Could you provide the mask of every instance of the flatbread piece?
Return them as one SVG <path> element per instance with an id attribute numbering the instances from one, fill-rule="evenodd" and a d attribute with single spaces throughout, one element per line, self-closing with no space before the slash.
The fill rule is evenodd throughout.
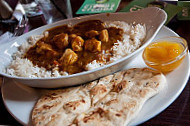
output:
<path id="1" fill-rule="evenodd" d="M 143 105 L 147 100 L 155 95 L 161 91 L 166 85 L 166 79 L 164 75 L 156 71 L 146 68 L 132 68 L 132 69 L 121 71 L 116 73 L 112 75 L 109 75 L 98 80 L 92 82 L 88 84 L 70 88 L 54 90 L 49 91 L 49 92 L 41 97 L 36 104 L 32 112 L 32 119 L 33 125 L 38 126 L 42 126 L 46 125 L 53 126 L 57 126 L 61 125 L 68 126 L 126 126 L 131 120 L 135 118 L 140 111 Z"/>

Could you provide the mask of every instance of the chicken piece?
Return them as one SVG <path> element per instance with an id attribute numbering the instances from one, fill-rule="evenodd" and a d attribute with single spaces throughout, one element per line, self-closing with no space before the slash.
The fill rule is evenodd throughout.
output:
<path id="1" fill-rule="evenodd" d="M 78 37 L 75 37 L 71 43 L 72 43 L 72 47 L 73 51 L 82 51 L 83 49 L 84 41 L 80 36 L 76 36 Z"/>
<path id="2" fill-rule="evenodd" d="M 47 56 L 47 59 L 48 57 L 57 56 L 59 55 L 58 52 L 57 52 L 54 50 L 53 50 L 52 46 L 43 42 L 41 42 L 37 43 L 36 53 L 37 52 L 39 54 L 45 55 L 44 54 Z"/>
<path id="3" fill-rule="evenodd" d="M 58 49 L 63 49 L 67 47 L 69 43 L 68 38 L 68 34 L 62 33 L 61 34 L 55 35 L 53 38 L 53 42 L 55 43 L 56 47 L 60 48 Z"/>
<path id="4" fill-rule="evenodd" d="M 105 29 L 101 31 L 99 37 L 100 41 L 104 42 L 108 42 L 109 38 L 109 35 L 107 29 Z"/>
<path id="5" fill-rule="evenodd" d="M 62 65 L 66 66 L 67 65 L 71 65 L 75 63 L 78 59 L 78 55 L 73 51 L 70 49 L 66 49 L 61 58 L 60 59 Z"/>
<path id="6" fill-rule="evenodd" d="M 70 34 L 69 37 L 69 42 L 71 43 L 74 39 L 75 38 L 78 36 L 75 34 Z"/>
<path id="7" fill-rule="evenodd" d="M 101 50 L 101 41 L 99 41 L 94 38 L 90 39 L 85 41 L 85 50 L 87 50 L 91 52 L 100 52 Z"/>
<path id="8" fill-rule="evenodd" d="M 99 32 L 95 30 L 91 30 L 85 33 L 85 35 L 86 37 L 91 38 L 92 38 L 98 35 L 99 33 Z"/>

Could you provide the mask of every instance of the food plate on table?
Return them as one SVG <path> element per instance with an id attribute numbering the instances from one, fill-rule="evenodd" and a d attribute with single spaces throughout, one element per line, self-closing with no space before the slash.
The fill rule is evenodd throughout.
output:
<path id="1" fill-rule="evenodd" d="M 53 88 L 61 87 L 66 86 L 70 86 L 85 83 L 96 79 L 109 74 L 117 71 L 121 69 L 134 58 L 137 57 L 135 56 L 146 47 L 156 35 L 166 20 L 167 16 L 165 12 L 161 9 L 154 7 L 149 7 L 151 8 L 146 8 L 136 12 L 126 13 L 117 13 L 101 14 L 86 16 L 78 17 L 61 21 L 41 27 L 23 35 L 10 42 L 7 43 L 0 47 L 1 52 L 2 51 L 0 63 L 0 74 L 7 77 L 12 78 L 17 81 L 32 87 Z M 65 24 L 70 24 L 74 25 L 80 22 L 87 21 L 85 20 L 89 20 L 114 21 L 124 21 L 129 24 L 136 29 L 135 25 L 142 24 L 140 25 L 145 25 L 146 29 L 146 35 L 142 42 L 141 46 L 138 48 L 133 52 L 127 55 L 123 56 L 123 58 L 118 59 L 115 61 L 98 68 L 73 74 L 67 76 L 45 77 L 25 77 L 13 76 L 9 74 L 6 73 L 8 72 L 2 72 L 3 70 L 6 71 L 7 66 L 11 63 L 13 59 L 12 55 L 16 52 L 21 44 L 26 42 L 29 37 L 33 35 L 38 35 L 42 34 L 45 30 L 58 26 Z M 39 74 L 41 72 L 37 72 L 33 75 Z M 132 39 L 136 41 L 136 39 L 134 38 L 129 38 Z M 40 52 L 41 48 L 36 52 Z M 57 45 L 58 49 L 61 46 Z M 136 31 L 134 31 L 134 36 L 136 33 Z M 51 48 L 49 45 L 49 50 L 51 50 Z M 27 65 L 27 61 L 22 61 L 25 62 Z M 121 24 L 123 23 L 119 23 L 117 24 Z M 60 61 L 62 58 L 61 56 Z M 19 68 L 18 66 L 16 69 Z M 37 71 L 41 71 L 41 68 L 40 70 Z M 23 72 L 26 71 L 25 69 Z M 52 74 L 56 75 L 55 73 Z M 89 49 L 88 46 L 87 49 Z M 57 64 L 56 61 L 55 64 Z M 86 44 L 85 47 L 86 49 Z M 21 48 L 23 47 L 22 45 Z M 116 49 L 119 50 L 121 49 Z M 71 52 L 73 51 L 68 51 Z"/>
<path id="2" fill-rule="evenodd" d="M 155 116 L 161 112 L 169 106 L 180 94 L 183 90 L 188 80 L 190 72 L 189 53 L 185 58 L 182 63 L 178 68 L 171 72 L 166 75 L 167 83 L 167 88 L 166 88 L 161 92 L 147 101 L 141 110 L 138 115 L 129 125 L 137 125 L 146 121 Z M 2 86 L 2 92 L 3 100 L 5 104 L 6 107 L 13 117 L 22 124 L 25 125 L 31 125 L 31 112 L 35 104 L 39 98 L 46 90 L 31 88 L 23 85 L 16 82 L 12 79 L 5 78 L 4 80 L 4 84 Z M 130 62 L 124 69 L 127 69 L 137 67 L 146 67 L 142 58 L 142 50 L 141 53 Z M 160 31 L 155 38 L 155 40 L 166 36 L 178 36 L 177 34 L 168 28 L 164 26 L 163 26 Z"/>

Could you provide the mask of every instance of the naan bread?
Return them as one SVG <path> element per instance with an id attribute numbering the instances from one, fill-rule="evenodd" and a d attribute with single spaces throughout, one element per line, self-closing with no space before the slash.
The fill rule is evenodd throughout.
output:
<path id="1" fill-rule="evenodd" d="M 49 92 L 45 95 L 40 98 L 33 109 L 32 116 L 33 125 L 40 126 L 48 125 L 53 126 L 57 126 L 61 125 L 68 126 L 124 126 L 128 124 L 138 114 L 141 109 L 143 105 L 147 100 L 161 91 L 165 87 L 166 83 L 166 79 L 164 75 L 155 71 L 151 70 L 147 68 L 135 68 L 115 73 L 115 74 L 104 77 L 98 80 L 92 82 L 86 85 L 82 85 L 82 86 L 64 89 L 53 90 Z"/>

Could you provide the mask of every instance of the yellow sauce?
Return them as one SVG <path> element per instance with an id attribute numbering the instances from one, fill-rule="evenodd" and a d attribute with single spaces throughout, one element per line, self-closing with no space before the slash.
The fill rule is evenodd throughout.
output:
<path id="1" fill-rule="evenodd" d="M 143 57 L 145 61 L 145 63 L 149 66 L 162 72 L 165 73 L 169 72 L 173 70 L 180 65 L 182 61 L 184 58 L 184 56 L 178 59 L 177 57 L 181 57 L 179 55 L 183 53 L 184 49 L 183 45 L 179 43 L 175 42 L 166 41 L 163 41 L 159 42 L 155 42 L 151 44 L 147 47 L 145 49 L 143 53 Z"/>

